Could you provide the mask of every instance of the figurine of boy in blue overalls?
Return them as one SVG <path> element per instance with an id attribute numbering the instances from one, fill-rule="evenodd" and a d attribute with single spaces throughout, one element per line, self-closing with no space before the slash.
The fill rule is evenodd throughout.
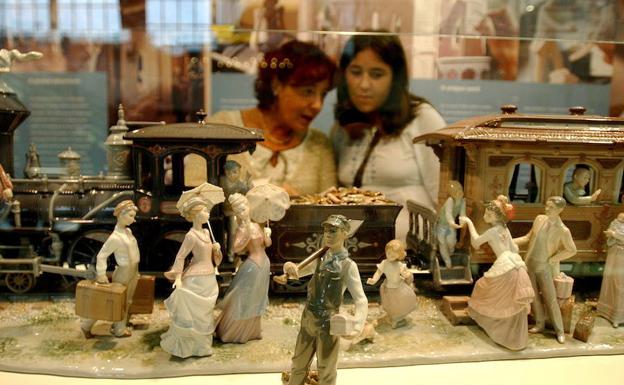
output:
<path id="1" fill-rule="evenodd" d="M 328 249 L 323 255 L 300 269 L 292 262 L 285 263 L 284 270 L 288 276 L 299 277 L 313 274 L 308 286 L 307 301 L 302 317 L 293 358 L 289 385 L 303 385 L 312 360 L 316 353 L 320 385 L 334 385 L 336 381 L 340 336 L 330 334 L 330 320 L 339 310 L 345 289 L 349 290 L 355 305 L 355 312 L 352 332 L 347 336 L 356 336 L 361 332 L 367 317 L 368 303 L 363 290 L 357 265 L 349 256 L 344 244 L 350 229 L 349 219 L 342 215 L 331 215 L 323 223 L 323 245 Z"/>

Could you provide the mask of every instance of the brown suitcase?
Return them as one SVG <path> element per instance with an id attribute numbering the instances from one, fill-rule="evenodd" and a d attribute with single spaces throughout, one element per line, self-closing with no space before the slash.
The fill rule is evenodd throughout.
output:
<path id="1" fill-rule="evenodd" d="M 594 312 L 590 310 L 581 315 L 575 327 L 573 335 L 574 338 L 584 342 L 588 342 L 593 330 L 595 320 L 595 316 Z"/>
<path id="2" fill-rule="evenodd" d="M 119 283 L 99 284 L 91 280 L 83 280 L 78 283 L 76 288 L 75 311 L 78 316 L 85 318 L 115 322 L 123 320 L 125 315 L 126 299 L 126 287 Z"/>
<path id="3" fill-rule="evenodd" d="M 137 285 L 132 302 L 129 308 L 129 314 L 151 314 L 153 310 L 155 285 L 155 276 L 145 275 L 141 275 L 137 283 Z"/>

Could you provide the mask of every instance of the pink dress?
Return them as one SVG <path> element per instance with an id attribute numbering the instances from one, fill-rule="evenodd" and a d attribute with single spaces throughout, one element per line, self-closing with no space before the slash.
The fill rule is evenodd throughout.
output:
<path id="1" fill-rule="evenodd" d="M 504 251 L 496 260 L 492 267 L 476 283 L 468 303 L 468 313 L 493 341 L 511 350 L 521 350 L 526 347 L 528 339 L 528 314 L 530 310 L 530 305 L 534 297 L 534 292 L 524 263 L 519 255 L 511 251 Z"/>
<path id="2" fill-rule="evenodd" d="M 272 244 L 270 238 L 266 236 L 258 224 L 250 222 L 249 226 L 242 226 L 237 229 L 234 242 L 234 249 L 236 253 L 247 249 L 250 254 L 239 268 L 224 298 L 217 306 L 223 310 L 217 318 L 215 334 L 222 342 L 243 343 L 255 339 L 261 339 L 261 317 L 268 305 L 268 293 L 270 274 L 270 261 L 264 249 Z"/>

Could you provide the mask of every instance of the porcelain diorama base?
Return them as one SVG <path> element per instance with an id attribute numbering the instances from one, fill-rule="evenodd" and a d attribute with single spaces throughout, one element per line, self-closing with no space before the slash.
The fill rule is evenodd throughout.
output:
<path id="1" fill-rule="evenodd" d="M 85 339 L 80 330 L 80 320 L 74 314 L 74 300 L 70 297 L 31 301 L 0 299 L 0 371 L 64 375 L 79 377 L 122 378 L 149 378 L 209 374 L 276 372 L 289 369 L 305 298 L 271 298 L 271 303 L 263 319 L 263 339 L 241 344 L 222 344 L 217 341 L 213 344 L 213 355 L 209 357 L 173 358 L 159 347 L 160 336 L 168 327 L 168 314 L 159 300 L 151 315 L 134 315 L 131 320 L 135 328 L 131 337 L 119 339 L 109 335 L 110 323 L 100 321 L 94 328 L 95 338 Z M 569 333 L 564 344 L 557 343 L 553 333 L 530 335 L 528 347 L 521 352 L 512 352 L 493 343 L 477 325 L 452 326 L 439 310 L 440 299 L 419 295 L 417 310 L 410 315 L 406 326 L 394 329 L 385 321 L 376 296 L 369 296 L 369 320 L 378 319 L 374 341 L 362 341 L 356 344 L 343 341 L 339 364 L 339 368 L 398 366 L 407 365 L 588 355 L 624 354 L 624 328 L 613 328 L 607 320 L 597 317 L 593 331 L 588 343 L 575 340 Z M 577 302 L 572 321 L 572 328 L 586 306 Z"/>

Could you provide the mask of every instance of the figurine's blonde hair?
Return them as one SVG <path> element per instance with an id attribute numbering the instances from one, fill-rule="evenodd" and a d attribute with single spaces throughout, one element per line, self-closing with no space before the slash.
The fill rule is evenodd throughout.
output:
<path id="1" fill-rule="evenodd" d="M 456 190 L 463 192 L 463 187 L 461 183 L 459 181 L 455 180 L 450 180 L 449 183 L 449 192 L 452 191 L 458 191 Z"/>
<path id="2" fill-rule="evenodd" d="M 132 200 L 124 200 L 117 204 L 113 212 L 113 216 L 116 217 L 128 211 L 138 211 L 138 209 Z"/>
<path id="3" fill-rule="evenodd" d="M 400 240 L 396 239 L 390 241 L 386 244 L 385 249 L 386 254 L 390 251 L 396 252 L 396 253 L 400 255 L 400 257 L 396 259 L 401 261 L 404 260 L 406 256 L 405 247 L 404 243 Z"/>
<path id="4" fill-rule="evenodd" d="M 180 209 L 180 213 L 182 217 L 184 217 L 187 221 L 192 222 L 195 215 L 199 212 L 205 207 L 209 208 L 208 202 L 203 199 L 199 197 L 193 197 L 183 204 Z"/>
<path id="5" fill-rule="evenodd" d="M 231 194 L 228 198 L 228 201 L 230 204 L 234 213 L 238 215 L 239 214 L 243 212 L 247 207 L 248 210 L 249 206 L 249 202 L 247 198 L 243 195 L 239 193 L 233 193 L 235 194 Z"/>

